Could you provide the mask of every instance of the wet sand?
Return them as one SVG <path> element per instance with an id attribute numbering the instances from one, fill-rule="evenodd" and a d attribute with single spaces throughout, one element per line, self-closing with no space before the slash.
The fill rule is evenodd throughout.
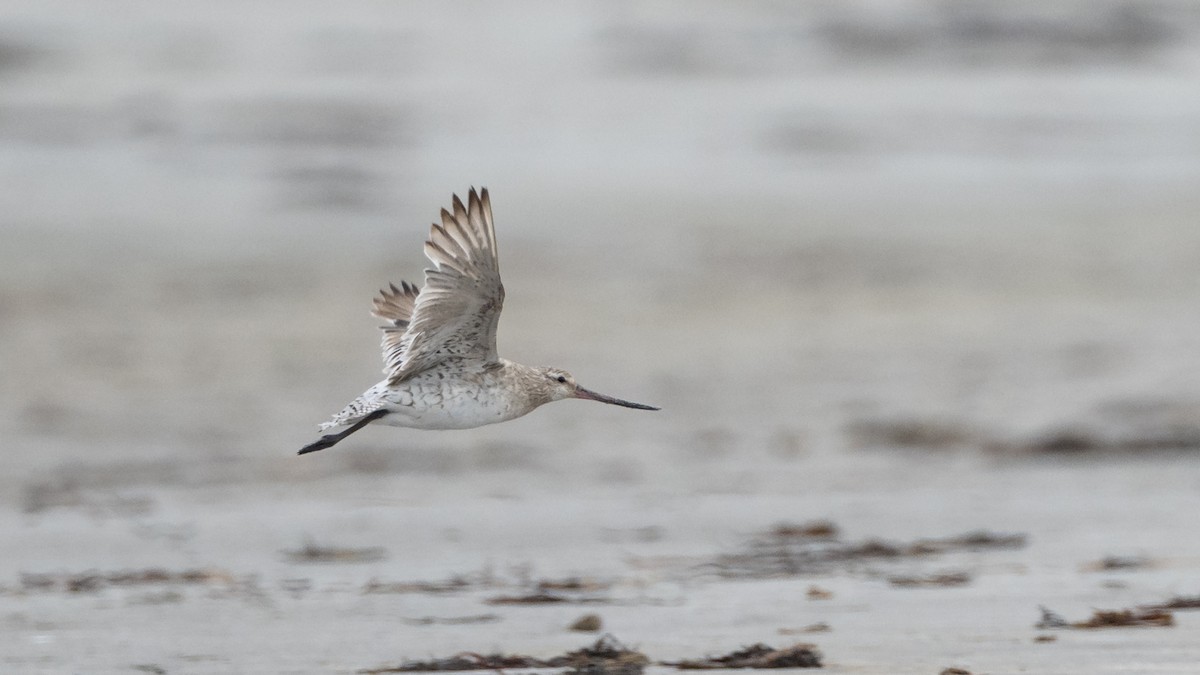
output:
<path id="1" fill-rule="evenodd" d="M 4 235 L 0 249 L 0 420 L 7 470 L 0 475 L 0 669 L 6 672 L 343 673 L 471 652 L 554 657 L 597 640 L 567 627 L 587 612 L 653 664 L 721 655 L 752 644 L 815 643 L 828 673 L 929 673 L 956 666 L 974 673 L 1200 673 L 1200 611 L 1174 610 L 1171 627 L 1037 628 L 1045 607 L 1069 622 L 1200 594 L 1200 425 L 1197 185 L 1200 170 L 1193 126 L 1200 35 L 1188 4 L 982 12 L 975 24 L 918 2 L 899 14 L 757 5 L 689 21 L 671 4 L 646 14 L 589 5 L 530 21 L 495 10 L 323 8 L 254 4 L 236 25 L 207 15 L 88 16 L 68 1 L 3 18 L 0 159 Z M 508 296 L 499 341 L 507 358 L 566 367 L 587 387 L 664 407 L 654 414 L 570 401 L 498 427 L 444 433 L 368 428 L 332 450 L 297 458 L 318 424 L 380 376 L 370 295 L 385 282 L 420 278 L 420 240 L 440 205 L 474 181 L 491 188 Z M 1013 28 L 1009 38 L 963 39 L 970 25 Z M 1003 545 L 944 542 L 973 532 L 1011 538 Z M 478 39 L 443 49 L 449 26 Z M 825 538 L 803 536 L 806 522 L 831 523 Z M 490 101 L 485 112 L 463 111 L 471 95 Z"/>

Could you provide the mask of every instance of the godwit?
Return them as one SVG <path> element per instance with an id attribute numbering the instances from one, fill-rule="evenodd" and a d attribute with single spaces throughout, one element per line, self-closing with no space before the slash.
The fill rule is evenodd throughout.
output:
<path id="1" fill-rule="evenodd" d="M 320 425 L 320 430 L 349 425 L 339 433 L 326 435 L 299 451 L 299 455 L 328 448 L 372 422 L 421 429 L 466 429 L 504 421 L 525 415 L 545 403 L 574 397 L 644 410 L 659 409 L 596 393 L 578 385 L 571 374 L 558 368 L 526 366 L 497 356 L 496 329 L 504 298 L 490 200 L 486 187 L 478 195 L 472 187 L 467 206 L 454 194 L 453 211 L 441 210 L 441 224 L 433 224 L 423 249 L 434 266 L 425 270 L 425 285 L 420 289 L 411 283 L 391 284 L 374 299 L 373 315 L 384 320 L 382 346 L 386 378 L 369 389 L 327 422 Z"/>

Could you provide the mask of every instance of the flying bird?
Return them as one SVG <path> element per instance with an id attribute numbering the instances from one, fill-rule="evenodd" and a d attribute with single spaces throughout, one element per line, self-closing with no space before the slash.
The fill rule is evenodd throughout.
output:
<path id="1" fill-rule="evenodd" d="M 375 299 L 372 314 L 384 321 L 382 343 L 385 379 L 370 388 L 320 427 L 322 431 L 337 427 L 348 428 L 325 436 L 298 451 L 302 455 L 331 447 L 370 423 L 421 429 L 467 429 L 518 418 L 549 402 L 572 398 L 591 400 L 635 409 L 655 410 L 659 408 L 603 395 L 578 385 L 571 374 L 559 368 L 523 365 L 497 356 L 496 332 L 505 294 L 500 276 L 492 211 L 488 191 L 471 188 L 466 205 L 454 194 L 452 208 L 441 210 L 441 224 L 433 223 L 423 250 L 433 266 L 426 269 L 423 288 L 406 282 L 383 289 Z"/>

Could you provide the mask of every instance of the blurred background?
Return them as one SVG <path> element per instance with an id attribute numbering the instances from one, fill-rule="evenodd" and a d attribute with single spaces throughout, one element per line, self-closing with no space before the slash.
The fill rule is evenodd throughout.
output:
<path id="1" fill-rule="evenodd" d="M 914 536 L 985 526 L 1022 532 L 1045 545 L 1021 560 L 1031 585 L 1085 608 L 1104 601 L 1095 582 L 1037 576 L 1112 552 L 1200 556 L 1185 534 L 1200 497 L 1200 321 L 1195 304 L 1200 285 L 1200 6 L 1190 2 L 399 2 L 101 3 L 11 0 L 0 11 L 0 399 L 2 526 L 14 552 L 0 562 L 0 600 L 8 609 L 10 666 L 57 668 L 103 643 L 112 666 L 199 653 L 249 668 L 269 656 L 349 671 L 432 644 L 453 651 L 558 644 L 517 618 L 462 634 L 394 632 L 350 655 L 287 623 L 341 597 L 284 593 L 283 581 L 304 577 L 315 591 L 357 586 L 372 577 L 419 579 L 510 563 L 558 573 L 627 575 L 630 553 L 705 553 L 780 520 L 827 516 L 860 534 Z M 386 282 L 421 281 L 421 242 L 440 208 L 473 185 L 491 189 L 508 298 L 498 340 L 506 358 L 566 368 L 595 390 L 664 407 L 654 415 L 567 401 L 506 425 L 448 434 L 370 427 L 329 452 L 296 458 L 321 422 L 382 376 L 370 298 Z M 187 648 L 162 646 L 189 632 L 191 598 L 149 608 L 103 593 L 80 619 L 80 599 L 29 594 L 22 573 L 213 565 L 259 578 L 272 613 L 229 616 L 279 627 L 278 639 L 230 632 Z M 295 569 L 279 553 L 308 539 L 388 550 L 367 567 Z M 884 649 L 910 649 L 905 664 L 944 654 L 875 638 L 871 652 L 838 631 L 842 662 L 888 663 Z M 332 613 L 368 640 L 406 609 L 348 604 Z M 719 613 L 703 634 L 626 634 L 670 652 L 726 637 Z M 112 621 L 169 636 L 108 641 Z M 1154 581 L 1154 592 L 1178 591 L 1179 568 Z M 886 601 L 874 618 L 924 613 Z M 1014 613 L 1028 630 L 1037 603 L 1028 598 Z M 992 668 L 1012 654 L 997 641 Z"/>

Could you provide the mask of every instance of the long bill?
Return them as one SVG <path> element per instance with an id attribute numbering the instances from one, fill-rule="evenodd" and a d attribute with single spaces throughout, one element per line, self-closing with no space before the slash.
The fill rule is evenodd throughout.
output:
<path id="1" fill-rule="evenodd" d="M 598 393 L 576 385 L 575 393 L 575 397 L 580 399 L 598 401 L 604 403 L 642 410 L 660 410 L 660 408 L 643 404 L 628 401 Z"/>

